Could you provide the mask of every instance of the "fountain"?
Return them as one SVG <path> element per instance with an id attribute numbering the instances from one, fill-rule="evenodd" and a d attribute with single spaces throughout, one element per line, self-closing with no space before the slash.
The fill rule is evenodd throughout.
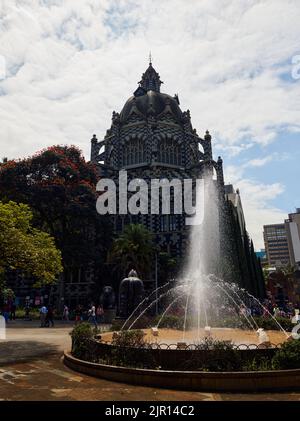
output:
<path id="1" fill-rule="evenodd" d="M 71 368 L 111 380 L 152 386 L 198 390 L 254 391 L 299 386 L 300 370 L 285 374 L 277 371 L 278 381 L 274 381 L 274 372 L 266 370 L 262 365 L 264 371 L 251 371 L 251 367 L 259 361 L 270 363 L 278 348 L 289 336 L 274 316 L 260 302 L 254 295 L 227 279 L 222 279 L 222 251 L 225 239 L 220 233 L 220 216 L 217 190 L 214 181 L 210 176 L 204 178 L 205 197 L 203 222 L 192 227 L 189 256 L 182 276 L 179 277 L 173 287 L 170 282 L 160 286 L 145 297 L 142 282 L 133 270 L 120 284 L 119 315 L 125 319 L 119 333 L 105 332 L 94 345 L 97 349 L 96 358 L 100 357 L 101 363 L 78 360 L 69 355 L 65 355 L 66 364 Z M 267 331 L 260 327 L 251 310 L 255 308 L 257 313 L 268 314 L 279 331 Z M 153 309 L 159 301 L 160 314 L 154 319 Z M 300 311 L 296 311 L 294 320 L 298 321 Z M 145 319 L 145 326 L 137 330 Z"/>
<path id="2" fill-rule="evenodd" d="M 184 275 L 178 278 L 174 287 L 170 288 L 169 284 L 161 286 L 149 296 L 135 301 L 135 304 L 121 314 L 128 316 L 123 325 L 121 330 L 130 330 L 135 328 L 142 317 L 148 314 L 158 302 L 164 302 L 160 315 L 155 325 L 145 326 L 145 331 L 149 340 L 154 336 L 159 338 L 159 342 L 167 344 L 176 342 L 178 349 L 182 349 L 187 345 L 195 344 L 210 338 L 231 341 L 235 344 L 255 344 L 260 346 L 271 343 L 269 338 L 262 339 L 263 335 L 267 335 L 265 331 L 260 330 L 250 308 L 257 308 L 257 312 L 267 312 L 279 328 L 280 332 L 272 332 L 271 338 L 274 343 L 283 342 L 288 336 L 276 319 L 260 302 L 257 298 L 232 282 L 222 280 L 219 275 L 222 274 L 222 249 L 226 239 L 221 234 L 220 227 L 222 223 L 219 199 L 219 190 L 209 171 L 204 177 L 204 184 L 198 188 L 204 188 L 204 203 L 201 208 L 203 212 L 201 223 L 192 226 L 189 252 L 186 264 L 183 271 Z M 182 326 L 166 330 L 164 322 L 168 317 L 173 314 L 174 308 L 179 309 Z M 120 292 L 122 295 L 125 282 L 127 291 L 130 277 L 121 282 Z M 127 299 L 127 305 L 133 301 Z M 199 218 L 197 211 L 195 218 Z M 124 307 L 120 302 L 120 309 Z"/>
<path id="3" fill-rule="evenodd" d="M 121 281 L 119 295 L 119 316 L 122 318 L 127 318 L 135 309 L 139 305 L 142 300 L 144 296 L 144 289 L 143 282 L 139 279 L 136 271 L 132 269 L 129 273 L 127 278 L 125 278 Z"/>

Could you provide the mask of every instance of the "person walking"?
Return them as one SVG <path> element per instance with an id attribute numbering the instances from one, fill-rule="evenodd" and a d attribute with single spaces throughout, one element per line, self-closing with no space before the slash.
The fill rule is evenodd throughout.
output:
<path id="1" fill-rule="evenodd" d="M 278 306 L 275 306 L 273 310 L 274 317 L 277 318 L 280 316 L 280 310 Z"/>
<path id="2" fill-rule="evenodd" d="M 31 321 L 30 312 L 30 305 L 28 304 L 26 304 L 25 311 L 25 321 Z"/>
<path id="3" fill-rule="evenodd" d="M 97 323 L 102 323 L 103 321 L 104 312 L 103 307 L 100 303 L 97 307 L 96 312 L 96 317 Z"/>
<path id="4" fill-rule="evenodd" d="M 83 313 L 81 305 L 77 305 L 76 309 L 75 310 L 75 324 L 77 324 L 81 322 L 82 320 L 82 313 Z"/>
<path id="5" fill-rule="evenodd" d="M 15 320 L 16 316 L 16 306 L 14 302 L 11 303 L 10 314 L 10 320 Z"/>
<path id="6" fill-rule="evenodd" d="M 46 306 L 42 306 L 40 309 L 40 323 L 41 321 L 40 327 L 45 327 L 47 313 L 48 311 Z"/>
<path id="7" fill-rule="evenodd" d="M 95 305 L 92 303 L 91 307 L 88 314 L 89 314 L 89 321 L 94 324 L 95 328 L 97 328 L 96 311 Z"/>
<path id="8" fill-rule="evenodd" d="M 3 316 L 5 320 L 6 323 L 8 323 L 9 318 L 10 308 L 8 303 L 5 303 L 3 307 Z"/>
<path id="9" fill-rule="evenodd" d="M 63 312 L 63 316 L 62 319 L 66 321 L 69 321 L 69 309 L 67 305 L 65 305 L 64 308 Z"/>
<path id="10" fill-rule="evenodd" d="M 51 327 L 54 327 L 54 319 L 53 321 L 54 315 L 54 311 L 52 307 L 50 306 L 49 305 L 48 310 L 46 317 L 46 323 L 45 323 L 47 327 L 50 327 L 50 323 L 51 323 Z"/>

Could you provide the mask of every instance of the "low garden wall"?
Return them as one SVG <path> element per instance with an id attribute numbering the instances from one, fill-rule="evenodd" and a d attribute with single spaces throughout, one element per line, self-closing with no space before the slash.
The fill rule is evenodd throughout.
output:
<path id="1" fill-rule="evenodd" d="M 145 334 L 143 330 L 136 330 L 124 331 L 112 334 L 109 342 L 105 342 L 102 336 L 92 330 L 91 325 L 82 323 L 75 327 L 72 332 L 72 353 L 65 352 L 64 361 L 67 366 L 80 372 L 105 379 L 128 383 L 150 386 L 194 390 L 219 391 L 245 391 L 300 390 L 300 340 L 289 340 L 280 345 L 274 346 L 266 345 L 264 349 L 254 344 L 250 345 L 235 345 L 227 341 L 220 341 L 209 338 L 203 339 L 198 345 L 150 343 L 144 340 Z"/>
<path id="2" fill-rule="evenodd" d="M 72 356 L 69 352 L 64 352 L 64 362 L 66 366 L 81 373 L 108 380 L 139 385 L 157 387 L 188 390 L 203 391 L 224 391 L 247 392 L 273 391 L 296 390 L 300 390 L 300 369 L 290 370 L 257 371 L 253 372 L 216 372 L 182 371 L 158 370 L 114 366 L 96 363 L 80 360 Z M 174 351 L 166 350 L 169 354 Z"/>
<path id="3" fill-rule="evenodd" d="M 126 365 L 127 361 L 131 365 L 136 364 L 139 368 L 139 363 L 142 367 L 151 368 L 155 367 L 165 370 L 182 370 L 197 369 L 204 366 L 209 363 L 211 368 L 218 367 L 229 370 L 234 368 L 237 364 L 246 364 L 255 358 L 258 360 L 267 359 L 271 359 L 274 355 L 278 348 L 271 348 L 259 349 L 255 344 L 253 349 L 244 345 L 237 349 L 214 349 L 210 350 L 202 349 L 176 349 L 176 344 L 166 347 L 162 344 L 160 345 L 152 344 L 151 348 L 139 347 L 124 347 L 94 340 L 91 344 L 90 348 L 91 352 L 86 359 L 93 362 L 110 361 L 116 360 L 116 365 Z"/>

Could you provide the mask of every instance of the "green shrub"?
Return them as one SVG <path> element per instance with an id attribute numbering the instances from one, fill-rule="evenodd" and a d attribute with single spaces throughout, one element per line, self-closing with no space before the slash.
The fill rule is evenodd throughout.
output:
<path id="1" fill-rule="evenodd" d="M 180 317 L 173 315 L 168 315 L 164 316 L 159 325 L 159 328 L 163 328 L 176 329 L 182 330 L 183 329 L 184 321 L 184 317 Z M 152 326 L 156 326 L 159 323 L 161 316 L 157 316 L 154 320 L 153 319 Z"/>
<path id="2" fill-rule="evenodd" d="M 231 317 L 226 316 L 228 317 L 220 318 L 209 324 L 213 327 L 228 328 L 233 328 L 248 329 L 250 328 L 249 324 L 244 317 L 237 316 L 235 317 L 231 316 Z"/>
<path id="3" fill-rule="evenodd" d="M 284 343 L 280 349 L 276 352 L 272 360 L 272 365 L 274 369 L 300 369 L 300 339 L 291 340 Z"/>
<path id="4" fill-rule="evenodd" d="M 120 331 L 124 323 L 124 321 L 122 320 L 113 320 L 111 325 L 109 329 L 109 331 Z"/>
<path id="5" fill-rule="evenodd" d="M 280 329 L 276 322 L 270 317 L 267 318 L 263 317 L 254 317 L 254 319 L 259 327 L 260 328 L 262 328 L 266 330 L 280 330 Z M 282 326 L 283 329 L 289 332 L 293 329 L 294 325 L 293 324 L 289 318 L 279 317 L 276 318 L 276 319 L 278 323 Z"/>
<path id="6" fill-rule="evenodd" d="M 125 331 L 115 332 L 112 337 L 112 345 L 115 345 L 121 347 L 141 347 L 145 346 L 146 343 L 144 339 L 145 333 L 141 330 L 123 330 Z"/>
<path id="7" fill-rule="evenodd" d="M 246 360 L 242 362 L 241 370 L 246 371 L 265 371 L 272 370 L 272 362 L 270 358 L 262 356 L 258 357 L 255 357 L 251 360 Z"/>
<path id="8" fill-rule="evenodd" d="M 193 358 L 189 359 L 182 364 L 180 368 L 186 370 L 196 370 L 208 372 L 211 371 L 217 372 L 222 371 L 237 371 L 241 369 L 241 361 L 240 352 L 237 352 L 234 348 L 234 344 L 230 341 L 223 341 L 215 340 L 212 338 L 206 338 L 196 345 L 198 349 L 206 352 L 196 355 Z"/>
<path id="9" fill-rule="evenodd" d="M 72 355 L 77 358 L 85 360 L 88 360 L 92 350 L 91 347 L 91 343 L 94 336 L 94 332 L 91 326 L 88 322 L 84 322 L 79 324 L 74 327 L 70 334 L 72 339 Z"/>
<path id="10" fill-rule="evenodd" d="M 114 332 L 112 340 L 112 350 L 111 354 L 106 361 L 106 363 L 121 366 L 145 368 L 155 368 L 157 364 L 153 355 L 152 354 L 151 349 L 147 348 L 147 344 L 145 340 L 145 333 L 141 330 L 130 330 L 128 331 Z M 137 357 L 137 352 L 136 348 L 138 348 L 138 360 Z"/>
<path id="11" fill-rule="evenodd" d="M 40 317 L 40 313 L 38 308 L 31 308 L 29 314 L 29 318 L 33 320 L 38 320 Z M 16 309 L 16 319 L 25 319 L 25 309 L 21 307 Z"/>

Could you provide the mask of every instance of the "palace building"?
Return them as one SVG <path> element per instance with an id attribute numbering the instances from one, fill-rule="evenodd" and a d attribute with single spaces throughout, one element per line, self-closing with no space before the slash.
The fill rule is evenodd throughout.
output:
<path id="1" fill-rule="evenodd" d="M 240 193 L 230 185 L 224 185 L 222 157 L 214 161 L 212 153 L 212 139 L 208 130 L 201 138 L 193 127 L 189 110 L 182 111 L 178 95 L 171 95 L 161 92 L 162 80 L 150 62 L 137 87 L 120 112 L 113 112 L 111 126 L 100 141 L 95 134 L 91 140 L 91 161 L 98 167 L 99 179 L 108 178 L 114 180 L 118 190 L 119 175 L 121 170 L 126 170 L 128 181 L 141 178 L 149 187 L 153 179 L 179 180 L 183 184 L 183 180 L 192 180 L 194 188 L 195 180 L 209 176 L 213 181 L 218 199 L 215 209 L 204 218 L 208 234 L 213 224 L 218 224 L 221 239 L 208 254 L 214 262 L 211 273 L 215 273 L 223 279 L 240 285 L 259 298 L 263 298 L 265 294 L 264 282 L 260 262 L 255 253 L 253 245 L 246 229 Z M 187 224 L 186 214 L 173 212 L 176 200 L 174 186 L 171 195 L 171 212 L 163 212 L 161 208 L 155 213 L 151 212 L 149 200 L 149 211 L 143 214 L 120 214 L 119 208 L 115 214 L 110 216 L 117 237 L 127 224 L 143 224 L 153 235 L 156 247 L 156 254 L 153 259 L 152 272 L 144 282 L 146 291 L 152 290 L 157 282 L 166 283 L 165 265 L 158 259 L 162 255 L 176 262 L 175 276 L 189 253 L 189 243 L 191 226 Z M 74 309 L 78 303 L 83 304 L 98 300 L 103 287 L 114 287 L 114 293 L 118 295 L 118 285 L 121 280 L 116 279 L 112 280 L 109 266 L 99 268 L 91 257 L 90 261 L 69 276 L 61 277 L 56 285 L 38 290 L 33 287 L 33 281 L 15 273 L 11 274 L 8 284 L 16 293 L 16 303 L 24 305 L 28 302 L 32 305 L 38 305 L 49 302 L 60 308 L 65 304 Z M 106 281 L 104 285 L 99 280 L 99 270 Z M 195 189 L 191 189 L 195 200 Z"/>
<path id="2" fill-rule="evenodd" d="M 202 138 L 192 126 L 190 110 L 182 111 L 178 95 L 171 95 L 161 92 L 162 80 L 150 61 L 149 65 L 132 96 L 127 100 L 120 113 L 113 111 L 111 127 L 107 131 L 103 139 L 98 140 L 95 134 L 91 140 L 91 161 L 97 165 L 100 178 L 111 178 L 118 184 L 120 170 L 127 170 L 128 180 L 140 178 L 150 183 L 152 179 L 194 179 L 201 178 L 208 173 L 215 181 L 219 196 L 220 229 L 229 241 L 220 245 L 223 257 L 222 264 L 226 269 L 224 276 L 246 288 L 257 296 L 264 297 L 264 284 L 260 264 L 254 252 L 253 245 L 246 230 L 239 194 L 234 192 L 232 186 L 224 186 L 223 163 L 221 157 L 214 161 L 212 153 L 212 138 L 207 130 Z M 117 214 L 112 217 L 116 234 L 121 233 L 125 225 L 132 223 L 140 223 L 153 233 L 157 249 L 179 259 L 185 257 L 188 245 L 190 226 L 186 225 L 185 214 L 153 214 L 149 214 L 125 215 Z"/>

